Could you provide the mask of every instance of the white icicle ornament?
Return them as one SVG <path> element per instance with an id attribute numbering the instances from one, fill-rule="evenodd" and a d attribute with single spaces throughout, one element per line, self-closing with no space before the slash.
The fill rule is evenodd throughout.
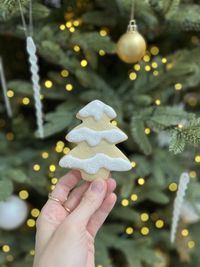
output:
<path id="1" fill-rule="evenodd" d="M 108 178 L 110 171 L 126 171 L 132 169 L 131 164 L 127 157 L 114 145 L 128 139 L 127 135 L 111 123 L 110 121 L 116 117 L 114 109 L 98 100 L 94 100 L 87 105 L 78 112 L 77 118 L 83 121 L 81 124 L 73 129 L 66 137 L 67 141 L 77 143 L 77 146 L 61 159 L 59 163 L 61 167 L 76 169 L 80 170 L 84 180 L 92 181 L 92 180 L 100 178 L 104 179 Z"/>

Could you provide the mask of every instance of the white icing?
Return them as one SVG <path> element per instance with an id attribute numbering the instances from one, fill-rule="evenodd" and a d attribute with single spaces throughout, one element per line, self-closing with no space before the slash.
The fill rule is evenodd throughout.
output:
<path id="1" fill-rule="evenodd" d="M 60 160 L 59 165 L 62 167 L 66 167 L 75 169 L 79 169 L 83 170 L 87 173 L 91 174 L 95 174 L 100 170 L 98 169 L 104 168 L 111 171 L 127 171 L 131 169 L 132 168 L 131 163 L 127 160 L 120 158 L 112 158 L 102 153 L 97 153 L 94 157 L 87 159 L 82 159 L 76 158 L 70 155 L 65 156 Z"/>
<path id="2" fill-rule="evenodd" d="M 66 139 L 70 142 L 75 142 L 79 143 L 80 142 L 85 141 L 91 146 L 95 146 L 100 143 L 100 141 L 104 139 L 108 141 L 108 142 L 112 144 L 116 144 L 125 140 L 128 138 L 127 135 L 120 130 L 118 129 L 114 129 L 99 131 L 93 130 L 89 128 L 83 127 L 81 128 L 75 129 L 68 133 L 68 134 L 66 137 Z"/>
<path id="3" fill-rule="evenodd" d="M 102 118 L 101 117 L 103 114 L 104 113 L 111 119 L 115 118 L 117 116 L 116 113 L 113 108 L 109 106 L 98 100 L 94 100 L 81 109 L 78 113 L 79 116 L 82 117 L 90 117 L 90 116 L 94 117 L 96 121 L 98 121 Z"/>

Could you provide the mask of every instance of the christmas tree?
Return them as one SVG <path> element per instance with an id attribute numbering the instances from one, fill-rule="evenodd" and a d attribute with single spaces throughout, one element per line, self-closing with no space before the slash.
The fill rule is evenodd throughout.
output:
<path id="1" fill-rule="evenodd" d="M 44 138 L 39 138 L 37 131 L 37 119 L 33 94 L 33 88 L 26 49 L 26 43 L 18 1 L 12 0 L 0 0 L 0 55 L 3 60 L 5 77 L 7 81 L 7 95 L 13 115 L 10 119 L 7 115 L 3 92 L 0 96 L 0 191 L 0 267 L 31 267 L 34 254 L 35 223 L 41 209 L 58 180 L 66 171 L 57 164 L 62 156 L 67 156 L 73 149 L 72 144 L 65 141 L 65 134 L 76 127 L 75 115 L 80 109 L 91 101 L 98 99 L 113 107 L 117 114 L 117 118 L 111 120 L 110 130 L 118 127 L 128 134 L 129 139 L 118 147 L 131 159 L 132 170 L 125 173 L 114 172 L 113 176 L 117 181 L 118 202 L 96 239 L 96 267 L 135 267 L 182 266 L 195 267 L 200 266 L 199 247 L 200 242 L 199 231 L 200 215 L 199 211 L 200 193 L 199 173 L 200 153 L 199 147 L 200 141 L 200 96 L 199 92 L 200 80 L 200 5 L 198 0 L 135 0 L 135 16 L 140 34 L 146 39 L 147 50 L 142 60 L 133 64 L 124 63 L 117 55 L 117 42 L 126 31 L 129 20 L 132 0 L 112 0 L 108 1 L 96 0 L 33 1 L 32 11 L 33 23 L 33 37 L 37 50 L 44 119 Z M 190 181 L 178 229 L 176 242 L 172 245 L 170 241 L 170 232 L 173 204 L 180 175 L 185 171 L 189 173 Z M 29 21 L 29 0 L 20 0 L 26 21 Z"/>

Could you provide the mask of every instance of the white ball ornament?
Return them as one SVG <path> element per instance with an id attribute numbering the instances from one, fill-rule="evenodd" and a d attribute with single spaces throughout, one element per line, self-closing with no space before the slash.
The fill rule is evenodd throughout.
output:
<path id="1" fill-rule="evenodd" d="M 26 202 L 22 200 L 17 196 L 16 195 L 12 195 L 5 201 L 1 201 L 0 204 L 0 228 L 4 230 L 12 230 L 18 227 L 23 224 L 23 223 L 27 217 L 28 213 L 28 208 Z"/>

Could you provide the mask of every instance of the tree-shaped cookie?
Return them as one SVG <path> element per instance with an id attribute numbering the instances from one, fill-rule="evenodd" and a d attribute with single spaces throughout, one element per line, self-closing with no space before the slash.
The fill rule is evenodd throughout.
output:
<path id="1" fill-rule="evenodd" d="M 79 111 L 76 117 L 82 121 L 82 123 L 69 132 L 66 138 L 69 142 L 77 143 L 77 146 L 71 150 L 69 154 L 64 156 L 59 163 L 61 167 L 76 169 L 80 170 L 84 180 L 92 181 L 92 180 L 100 178 L 104 179 L 108 178 L 110 171 L 126 171 L 131 169 L 131 164 L 127 157 L 114 145 L 127 139 L 127 135 L 118 128 L 113 125 L 110 121 L 116 117 L 115 111 L 109 106 L 98 100 L 94 100 Z"/>

